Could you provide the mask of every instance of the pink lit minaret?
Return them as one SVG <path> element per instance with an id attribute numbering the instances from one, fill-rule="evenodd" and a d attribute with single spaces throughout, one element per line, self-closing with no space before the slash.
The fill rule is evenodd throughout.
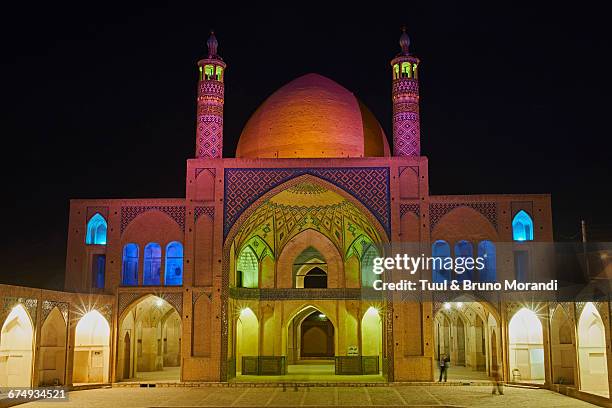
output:
<path id="1" fill-rule="evenodd" d="M 226 65 L 217 53 L 218 43 L 213 31 L 211 34 L 207 42 L 208 52 L 208 57 L 198 61 L 199 76 L 197 102 L 196 147 L 196 158 L 222 158 L 223 136 L 224 75 Z"/>
<path id="2" fill-rule="evenodd" d="M 420 156 L 420 133 L 419 100 L 418 67 L 419 59 L 409 53 L 410 40 L 404 27 L 400 40 L 401 52 L 391 61 L 392 71 L 393 131 L 393 155 L 398 156 Z"/>

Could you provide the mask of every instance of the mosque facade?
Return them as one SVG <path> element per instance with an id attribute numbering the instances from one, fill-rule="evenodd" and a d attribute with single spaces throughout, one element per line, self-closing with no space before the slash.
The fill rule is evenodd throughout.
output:
<path id="1" fill-rule="evenodd" d="M 420 155 L 419 59 L 410 53 L 408 35 L 401 34 L 401 51 L 390 62 L 393 114 L 392 147 L 377 119 L 355 95 L 331 79 L 315 74 L 304 75 L 283 86 L 264 101 L 244 126 L 234 158 L 222 158 L 225 63 L 218 53 L 214 34 L 208 39 L 208 56 L 198 62 L 198 83 L 195 157 L 187 161 L 185 199 L 71 199 L 66 260 L 65 293 L 0 284 L 0 387 L 160 381 L 207 382 L 274 380 L 299 380 L 401 382 L 437 380 L 440 355 L 449 356 L 454 372 L 463 380 L 489 378 L 498 368 L 506 381 L 535 384 L 594 400 L 609 400 L 610 368 L 610 315 L 608 302 L 521 301 L 491 294 L 444 297 L 434 293 L 380 292 L 371 289 L 375 279 L 400 280 L 397 270 L 380 278 L 371 271 L 376 258 L 406 251 L 434 257 L 483 257 L 485 269 L 459 277 L 454 271 L 441 268 L 420 272 L 420 278 L 435 281 L 463 279 L 485 282 L 509 280 L 542 281 L 555 278 L 540 247 L 553 241 L 551 198 L 548 194 L 430 195 L 427 157 Z"/>

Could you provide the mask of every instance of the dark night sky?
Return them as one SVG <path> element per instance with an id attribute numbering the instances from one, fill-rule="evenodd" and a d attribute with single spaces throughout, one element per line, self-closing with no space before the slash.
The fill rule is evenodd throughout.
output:
<path id="1" fill-rule="evenodd" d="M 316 72 L 330 77 L 351 90 L 371 108 L 391 138 L 390 60 L 398 51 L 399 27 L 405 23 L 411 36 L 413 53 L 420 57 L 422 149 L 430 161 L 431 194 L 516 193 L 552 193 L 556 239 L 576 237 L 581 217 L 601 230 L 612 223 L 611 213 L 609 102 L 610 48 L 607 14 L 580 1 L 571 9 L 532 4 L 488 2 L 470 5 L 423 2 L 370 3 L 367 9 L 353 5 L 343 10 L 331 10 L 333 2 L 288 2 L 292 8 L 245 8 L 236 2 L 227 10 L 212 9 L 209 2 L 199 2 L 197 6 L 113 6 L 106 2 L 65 5 L 55 2 L 3 10 L 0 23 L 2 100 L 3 182 L 0 282 L 62 288 L 69 198 L 184 197 L 185 160 L 193 156 L 196 78 L 196 60 L 204 54 L 208 30 L 214 27 L 220 44 L 219 51 L 227 63 L 224 156 L 233 156 L 237 139 L 248 117 L 267 96 L 287 82 L 304 73 Z"/>

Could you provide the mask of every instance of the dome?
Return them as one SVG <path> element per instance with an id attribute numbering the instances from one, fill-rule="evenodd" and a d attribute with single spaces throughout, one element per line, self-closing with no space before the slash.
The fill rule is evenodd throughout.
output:
<path id="1" fill-rule="evenodd" d="M 342 157 L 373 157 L 390 156 L 390 151 L 386 137 L 379 123 L 371 112 L 349 91 L 334 81 L 317 74 L 308 74 L 298 78 L 283 86 L 264 101 L 248 121 L 241 134 L 235 157 L 250 158 L 319 158 Z"/>

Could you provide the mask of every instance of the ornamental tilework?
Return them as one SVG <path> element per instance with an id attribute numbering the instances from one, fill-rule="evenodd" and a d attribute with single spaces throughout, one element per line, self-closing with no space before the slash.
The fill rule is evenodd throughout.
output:
<path id="1" fill-rule="evenodd" d="M 399 79 L 394 81 L 392 87 L 393 109 L 393 147 L 395 156 L 420 156 L 420 128 L 419 105 L 419 90 L 418 81 L 411 79 Z"/>
<path id="2" fill-rule="evenodd" d="M 137 299 L 143 296 L 143 293 L 131 292 L 125 292 L 119 294 L 118 299 L 118 316 L 121 316 L 124 311 Z"/>
<path id="3" fill-rule="evenodd" d="M 208 171 L 214 178 L 216 175 L 216 169 L 214 168 L 196 168 L 195 171 L 195 177 L 196 179 L 199 175 L 201 173 L 204 171 Z"/>
<path id="4" fill-rule="evenodd" d="M 201 158 L 222 158 L 223 136 L 223 120 L 224 88 L 223 83 L 215 80 L 203 80 L 199 82 L 197 104 L 197 136 L 196 157 Z"/>
<path id="5" fill-rule="evenodd" d="M 119 294 L 118 299 L 118 316 L 121 316 L 125 310 L 129 307 L 135 302 L 151 294 L 150 293 L 130 292 L 124 292 Z M 183 305 L 182 304 L 182 292 L 162 292 L 160 293 L 155 293 L 154 295 L 163 299 L 166 301 L 176 309 L 178 313 L 182 316 Z"/>
<path id="6" fill-rule="evenodd" d="M 98 306 L 97 309 L 102 316 L 104 316 L 107 320 L 112 326 L 113 306 L 109 304 Z"/>
<path id="7" fill-rule="evenodd" d="M 2 307 L 0 310 L 0 323 L 4 322 L 12 310 L 16 305 L 21 304 L 27 311 L 33 323 L 37 322 L 36 321 L 37 315 L 37 309 L 38 301 L 37 299 L 18 297 L 5 297 Z"/>
<path id="8" fill-rule="evenodd" d="M 43 300 L 42 305 L 42 313 L 41 322 L 44 322 L 50 313 L 53 309 L 53 308 L 57 307 L 63 317 L 65 322 L 68 323 L 68 318 L 69 304 L 65 302 L 55 301 Z"/>
<path id="9" fill-rule="evenodd" d="M 121 208 L 121 232 L 122 234 L 129 224 L 139 215 L 148 211 L 155 210 L 161 211 L 172 218 L 179 226 L 184 233 L 185 227 L 185 206 L 130 206 Z"/>
<path id="10" fill-rule="evenodd" d="M 434 203 L 430 204 L 430 231 L 433 231 L 434 228 L 444 215 L 445 215 L 455 208 L 464 207 L 472 208 L 480 213 L 489 220 L 496 230 L 498 230 L 497 215 L 497 203 L 493 202 L 467 202 L 463 203 Z"/>
<path id="11" fill-rule="evenodd" d="M 224 214 L 224 238 L 226 238 L 231 228 L 245 210 L 260 197 L 273 188 L 297 176 L 309 174 L 329 182 L 351 194 L 370 210 L 390 236 L 390 206 L 389 169 L 381 167 L 360 167 L 358 168 L 298 168 L 276 169 L 249 169 L 231 168 L 225 169 Z"/>
<path id="12" fill-rule="evenodd" d="M 194 208 L 194 221 L 195 219 L 196 223 L 200 216 L 205 214 L 206 215 L 213 220 L 214 220 L 215 212 L 215 208 L 211 206 L 200 206 Z"/>
<path id="13" fill-rule="evenodd" d="M 276 248 L 275 257 L 279 255 L 286 243 L 294 236 L 307 229 L 314 229 L 324 234 L 335 244 L 342 255 L 358 237 L 365 235 L 375 242 L 379 241 L 378 235 L 365 216 L 350 202 L 346 201 L 336 204 L 305 207 L 294 205 L 286 205 L 267 201 L 256 209 L 247 220 L 245 220 L 236 236 L 235 241 L 239 248 L 253 236 L 257 236 L 264 240 L 271 248 Z"/>
<path id="14" fill-rule="evenodd" d="M 401 204 L 400 207 L 400 217 L 402 217 L 409 212 L 412 213 L 418 217 L 420 216 L 420 205 L 415 203 L 413 204 Z"/>

